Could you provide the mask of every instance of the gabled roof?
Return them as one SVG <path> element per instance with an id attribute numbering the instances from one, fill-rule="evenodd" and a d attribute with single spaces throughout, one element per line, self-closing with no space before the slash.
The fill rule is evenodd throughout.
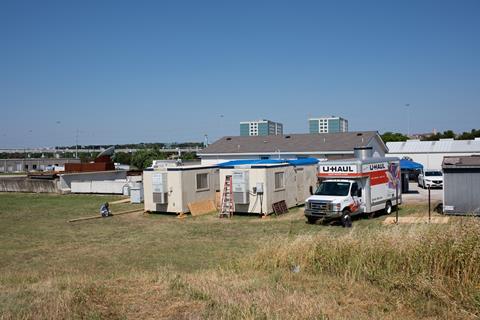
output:
<path id="1" fill-rule="evenodd" d="M 361 132 L 329 133 L 323 134 L 293 134 L 262 136 L 231 136 L 223 137 L 199 152 L 199 156 L 205 155 L 230 154 L 253 154 L 296 153 L 330 153 L 353 152 L 354 147 L 359 147 L 368 146 L 372 140 L 377 139 L 379 143 L 387 153 L 387 148 L 376 131 L 363 131 Z"/>
<path id="2" fill-rule="evenodd" d="M 480 139 L 470 140 L 460 140 L 446 139 L 442 139 L 438 141 L 428 141 L 412 140 L 408 140 L 404 142 L 387 142 L 387 146 L 390 154 L 399 153 L 446 153 L 463 152 L 461 153 L 470 152 L 476 152 L 480 153 Z"/>
<path id="3" fill-rule="evenodd" d="M 447 168 L 479 168 L 480 166 L 480 156 L 477 156 L 473 155 L 475 156 L 471 156 L 449 157 L 444 157 L 443 163 L 442 164 L 442 168 L 446 169 Z"/>

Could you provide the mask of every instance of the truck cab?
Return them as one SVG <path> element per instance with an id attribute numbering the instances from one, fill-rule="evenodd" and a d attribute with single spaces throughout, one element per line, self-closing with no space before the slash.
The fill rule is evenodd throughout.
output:
<path id="1" fill-rule="evenodd" d="M 322 181 L 313 195 L 306 200 L 305 209 L 305 215 L 307 218 L 309 223 L 315 223 L 318 219 L 329 220 L 338 219 L 342 217 L 342 214 L 348 213 L 349 216 L 357 215 L 364 212 L 364 206 L 362 206 L 362 185 L 361 181 L 354 179 L 328 179 L 323 181 Z"/>

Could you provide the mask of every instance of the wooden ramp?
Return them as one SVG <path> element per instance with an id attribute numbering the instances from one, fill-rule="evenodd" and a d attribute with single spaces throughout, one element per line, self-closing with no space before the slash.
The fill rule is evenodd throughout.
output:
<path id="1" fill-rule="evenodd" d="M 400 224 L 424 224 L 429 223 L 429 221 L 428 217 L 399 217 L 398 222 Z M 439 224 L 444 224 L 448 223 L 449 219 L 449 217 L 443 217 L 433 216 L 435 217 L 431 217 L 430 223 Z M 396 219 L 394 218 L 396 217 L 387 217 L 383 222 L 383 224 L 388 225 L 395 224 Z"/>

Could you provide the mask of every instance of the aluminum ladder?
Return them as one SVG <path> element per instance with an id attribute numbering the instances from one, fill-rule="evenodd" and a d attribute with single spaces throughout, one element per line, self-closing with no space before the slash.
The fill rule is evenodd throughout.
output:
<path id="1" fill-rule="evenodd" d="M 232 181 L 233 181 L 232 176 L 227 176 L 225 180 L 224 188 L 222 198 L 221 210 L 219 214 L 219 218 L 226 217 L 230 218 L 233 216 L 234 210 L 233 194 Z"/>

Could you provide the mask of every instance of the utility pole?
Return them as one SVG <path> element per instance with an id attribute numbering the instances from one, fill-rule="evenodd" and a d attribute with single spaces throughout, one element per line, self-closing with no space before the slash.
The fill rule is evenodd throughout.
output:
<path id="1" fill-rule="evenodd" d="M 76 132 L 76 138 L 75 149 L 76 151 L 75 158 L 78 159 L 78 140 L 79 130 L 77 127 Z"/>

